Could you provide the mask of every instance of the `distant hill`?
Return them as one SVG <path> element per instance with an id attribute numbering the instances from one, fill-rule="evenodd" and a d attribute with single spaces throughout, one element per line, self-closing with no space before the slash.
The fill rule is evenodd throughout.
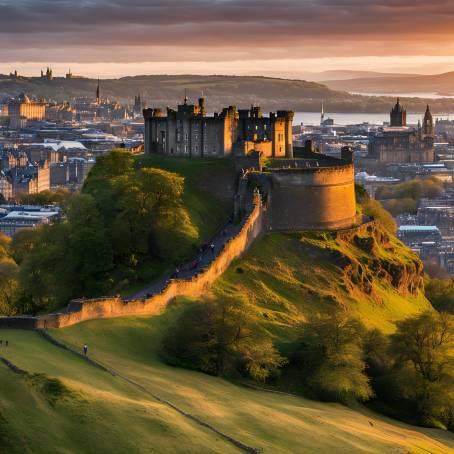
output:
<path id="1" fill-rule="evenodd" d="M 173 106 L 182 101 L 186 90 L 191 100 L 195 100 L 203 94 L 207 99 L 208 110 L 213 111 L 229 105 L 235 105 L 239 108 L 248 108 L 252 104 L 259 104 L 266 111 L 282 109 L 291 109 L 295 111 L 319 111 L 323 100 L 327 112 L 358 112 L 387 113 L 395 100 L 390 97 L 372 97 L 352 95 L 344 91 L 337 91 L 322 84 L 307 81 L 253 76 L 224 76 L 218 75 L 208 76 L 186 75 L 144 75 L 117 79 L 105 79 L 101 81 L 101 96 L 115 99 L 123 103 L 132 104 L 135 95 L 140 93 L 148 106 L 164 107 Z M 11 78 L 7 76 L 0 76 L 0 100 L 25 92 L 30 95 L 59 101 L 70 100 L 75 97 L 94 97 L 97 83 L 97 79 L 79 78 L 68 79 L 62 78 L 55 78 L 51 80 L 34 77 Z M 405 105 L 410 112 L 423 112 L 427 103 L 430 103 L 434 112 L 454 112 L 454 103 L 449 100 L 427 100 L 416 98 L 405 100 Z"/>
<path id="2" fill-rule="evenodd" d="M 325 80 L 323 83 L 334 90 L 343 90 L 351 92 L 370 93 L 434 93 L 445 95 L 454 95 L 454 72 L 447 72 L 447 73 L 432 75 L 384 75 L 373 77 L 358 77 L 347 79 L 340 77 L 335 80 Z"/>
<path id="3" fill-rule="evenodd" d="M 375 78 L 379 77 L 384 78 L 392 78 L 413 76 L 417 76 L 419 74 L 397 73 L 392 73 L 369 71 L 343 70 L 329 70 L 323 72 L 308 74 L 307 79 L 313 81 L 319 82 L 324 84 L 325 81 L 338 80 L 346 80 L 358 78 Z"/>

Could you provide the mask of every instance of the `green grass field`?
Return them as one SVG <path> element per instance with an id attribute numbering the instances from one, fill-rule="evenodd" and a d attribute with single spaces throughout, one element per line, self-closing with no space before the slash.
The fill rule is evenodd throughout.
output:
<path id="1" fill-rule="evenodd" d="M 361 407 L 353 410 L 337 404 L 321 403 L 302 398 L 251 389 L 222 379 L 164 365 L 157 356 L 163 331 L 188 301 L 182 301 L 160 316 L 149 318 L 135 317 L 106 320 L 95 320 L 52 332 L 54 336 L 79 349 L 87 342 L 92 357 L 135 380 L 147 389 L 247 444 L 262 449 L 266 453 L 392 453 L 396 452 L 427 453 L 454 453 L 454 435 L 442 431 L 412 427 L 378 415 Z M 159 452 L 178 453 L 241 452 L 213 433 L 197 425 L 170 408 L 155 401 L 139 389 L 90 365 L 76 355 L 53 346 L 36 333 L 20 331 L 0 331 L 0 338 L 9 338 L 10 346 L 0 353 L 30 373 L 43 373 L 61 380 L 72 393 L 51 404 L 45 394 L 24 378 L 16 375 L 0 364 L 1 397 L 0 410 L 2 422 L 0 436 L 7 452 Z"/>

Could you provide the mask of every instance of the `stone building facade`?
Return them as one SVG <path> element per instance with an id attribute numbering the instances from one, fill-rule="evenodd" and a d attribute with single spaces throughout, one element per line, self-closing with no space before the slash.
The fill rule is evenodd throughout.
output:
<path id="1" fill-rule="evenodd" d="M 45 118 L 46 104 L 32 100 L 22 93 L 16 98 L 11 99 L 8 103 L 8 112 L 10 127 L 15 128 L 20 128 L 23 124 L 23 120 L 41 120 Z"/>
<path id="2" fill-rule="evenodd" d="M 369 157 L 379 162 L 388 163 L 431 163 L 435 161 L 434 135 L 434 122 L 428 105 L 426 110 L 422 126 L 420 125 L 416 128 L 407 126 L 406 117 L 406 111 L 401 105 L 398 99 L 396 104 L 393 108 L 390 114 L 390 126 L 381 128 L 377 133 L 370 137 L 369 146 Z"/>
<path id="3" fill-rule="evenodd" d="M 292 130 L 293 112 L 287 111 L 279 111 L 264 117 L 259 107 L 253 107 L 249 110 L 237 110 L 235 106 L 230 106 L 211 116 L 206 114 L 205 99 L 200 97 L 197 105 L 190 105 L 186 97 L 184 103 L 178 106 L 176 110 L 168 108 L 165 116 L 161 109 L 147 109 L 143 110 L 145 122 L 145 152 L 192 157 L 221 157 L 231 155 L 234 151 L 235 145 L 244 142 L 252 142 L 257 143 L 270 142 L 270 146 L 260 147 L 273 157 L 293 157 Z M 238 146 L 237 150 L 249 150 L 248 146 Z"/>

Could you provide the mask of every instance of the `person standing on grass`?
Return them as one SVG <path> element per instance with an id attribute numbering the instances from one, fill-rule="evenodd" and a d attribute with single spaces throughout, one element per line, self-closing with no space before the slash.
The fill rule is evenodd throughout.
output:
<path id="1" fill-rule="evenodd" d="M 87 356 L 88 350 L 88 346 L 85 344 L 83 348 L 84 355 Z"/>

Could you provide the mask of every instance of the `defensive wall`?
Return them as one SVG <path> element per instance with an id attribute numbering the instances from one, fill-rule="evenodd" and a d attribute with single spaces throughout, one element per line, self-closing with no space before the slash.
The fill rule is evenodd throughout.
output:
<path id="1" fill-rule="evenodd" d="M 108 318 L 132 315 L 154 315 L 160 313 L 170 301 L 179 296 L 199 297 L 205 294 L 209 288 L 227 269 L 233 260 L 239 258 L 262 232 L 264 208 L 262 204 L 260 195 L 256 194 L 254 198 L 252 211 L 245 219 L 239 233 L 227 241 L 221 251 L 209 265 L 198 274 L 189 279 L 171 279 L 163 291 L 146 299 L 132 300 L 127 300 L 117 297 L 93 299 L 84 299 L 72 300 L 64 311 L 36 317 L 21 316 L 15 317 L 0 317 L 0 328 L 33 329 L 60 328 L 73 325 L 83 321 L 100 318 Z"/>

